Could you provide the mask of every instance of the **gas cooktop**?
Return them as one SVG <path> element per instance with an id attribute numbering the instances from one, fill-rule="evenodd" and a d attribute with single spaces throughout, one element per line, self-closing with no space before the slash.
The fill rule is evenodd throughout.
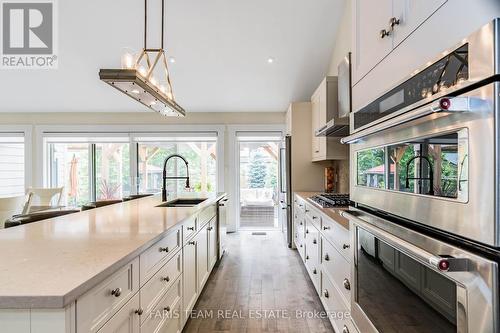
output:
<path id="1" fill-rule="evenodd" d="M 350 201 L 349 194 L 326 193 L 322 193 L 309 198 L 314 202 L 320 206 L 324 208 L 347 207 L 349 206 Z"/>

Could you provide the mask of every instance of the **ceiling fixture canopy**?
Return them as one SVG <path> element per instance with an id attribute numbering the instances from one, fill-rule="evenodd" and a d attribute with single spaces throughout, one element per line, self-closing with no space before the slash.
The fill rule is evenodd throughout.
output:
<path id="1" fill-rule="evenodd" d="M 167 58 L 164 48 L 164 22 L 165 0 L 162 0 L 161 11 L 161 48 L 147 48 L 147 0 L 144 0 L 144 47 L 137 57 L 129 53 L 122 55 L 122 69 L 101 69 L 99 73 L 100 79 L 105 82 L 151 109 L 165 116 L 185 116 L 185 110 L 175 101 L 167 63 Z"/>

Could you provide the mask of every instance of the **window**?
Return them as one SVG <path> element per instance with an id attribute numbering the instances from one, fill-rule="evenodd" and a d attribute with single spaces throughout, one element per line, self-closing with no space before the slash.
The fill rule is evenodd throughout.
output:
<path id="1" fill-rule="evenodd" d="M 0 197 L 7 197 L 21 195 L 25 194 L 25 152 L 24 135 L 15 133 L 2 133 L 0 136 L 0 156 L 2 157 L 0 160 Z"/>
<path id="2" fill-rule="evenodd" d="M 121 138 L 71 137 L 58 137 L 46 138 L 48 157 L 48 163 L 46 185 L 50 187 L 64 187 L 62 205 L 79 206 L 98 200 L 120 199 L 130 194 L 130 151 L 127 137 Z"/>
<path id="3" fill-rule="evenodd" d="M 216 152 L 216 140 L 196 140 L 185 138 L 190 141 L 170 142 L 140 142 L 137 144 L 138 154 L 138 193 L 153 193 L 161 191 L 162 185 L 162 179 L 163 165 L 165 158 L 172 154 L 178 154 L 184 157 L 188 161 L 189 167 L 190 185 L 192 190 L 196 192 L 216 192 L 216 186 L 217 159 Z M 184 162 L 180 159 L 176 158 L 171 160 L 167 167 L 167 172 L 168 176 L 186 176 L 186 168 Z M 172 194 L 177 195 L 181 194 L 186 191 L 185 186 L 185 181 L 181 180 L 171 180 L 167 182 L 167 191 Z"/>
<path id="4" fill-rule="evenodd" d="M 95 145 L 96 167 L 96 196 L 97 200 L 101 200 L 120 199 L 130 194 L 130 151 L 128 143 L 100 143 Z"/>
<path id="5" fill-rule="evenodd" d="M 49 143 L 48 152 L 49 150 L 49 187 L 64 187 L 62 205 L 80 206 L 91 201 L 90 163 L 90 155 L 91 151 L 90 144 L 86 143 Z"/>
<path id="6" fill-rule="evenodd" d="M 180 133 L 156 134 L 152 138 L 151 133 L 136 135 L 130 133 L 112 134 L 108 136 L 77 133 L 52 133 L 44 138 L 46 150 L 46 163 L 44 183 L 46 187 L 64 187 L 62 205 L 80 206 L 93 201 L 121 199 L 131 194 L 140 193 L 157 193 L 161 191 L 163 165 L 165 158 L 174 153 L 184 156 L 189 163 L 190 191 L 201 192 L 215 192 L 217 177 L 217 137 L 212 133 L 190 133 L 189 135 Z M 169 176 L 186 176 L 186 169 L 182 159 L 173 159 L 169 163 L 167 172 Z M 171 180 L 166 184 L 170 195 L 181 195 L 186 192 L 184 180 Z"/>

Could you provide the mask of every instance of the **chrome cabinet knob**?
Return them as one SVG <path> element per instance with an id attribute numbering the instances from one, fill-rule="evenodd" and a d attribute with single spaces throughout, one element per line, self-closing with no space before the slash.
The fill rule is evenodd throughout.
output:
<path id="1" fill-rule="evenodd" d="M 396 18 L 397 17 L 393 17 L 389 20 L 389 24 L 392 30 L 395 26 L 400 24 L 400 19 Z"/>
<path id="2" fill-rule="evenodd" d="M 323 294 L 325 298 L 329 298 L 329 294 L 328 290 L 325 289 L 323 292 Z"/>
<path id="3" fill-rule="evenodd" d="M 111 290 L 111 295 L 116 297 L 120 297 L 122 292 L 122 289 L 121 288 L 118 288 Z"/>
<path id="4" fill-rule="evenodd" d="M 346 290 L 350 290 L 351 288 L 349 280 L 346 277 L 343 281 L 343 285 Z"/>
<path id="5" fill-rule="evenodd" d="M 346 249 L 350 248 L 350 245 L 348 244 L 343 244 L 342 248 L 345 250 Z"/>
<path id="6" fill-rule="evenodd" d="M 170 280 L 169 276 L 165 276 L 167 277 L 164 277 L 160 280 L 167 282 L 171 281 Z"/>
<path id="7" fill-rule="evenodd" d="M 188 230 L 194 231 L 195 227 L 187 227 L 187 231 Z"/>
<path id="8" fill-rule="evenodd" d="M 136 310 L 135 309 L 135 313 L 139 315 L 140 317 L 143 313 L 143 309 L 142 308 L 140 308 Z"/>
<path id="9" fill-rule="evenodd" d="M 347 326 L 344 325 L 342 331 L 342 333 L 350 333 L 350 332 Z"/>
<path id="10" fill-rule="evenodd" d="M 325 254 L 324 259 L 325 261 L 329 261 L 330 259 L 329 255 L 327 254 Z"/>
<path id="11" fill-rule="evenodd" d="M 168 253 L 169 252 L 169 248 L 167 247 L 160 247 L 159 250 L 159 252 L 164 252 Z"/>
<path id="12" fill-rule="evenodd" d="M 385 29 L 382 29 L 379 34 L 382 39 L 386 37 L 390 36 L 391 32 Z"/>

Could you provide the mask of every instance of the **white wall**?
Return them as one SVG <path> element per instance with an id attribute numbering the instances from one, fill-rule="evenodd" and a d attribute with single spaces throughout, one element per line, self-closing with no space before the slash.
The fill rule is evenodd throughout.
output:
<path id="1" fill-rule="evenodd" d="M 352 49 L 352 13 L 351 15 L 352 7 L 352 2 L 353 1 L 349 0 L 345 2 L 342 14 L 340 20 L 339 28 L 337 32 L 335 41 L 334 48 L 331 58 L 329 67 L 327 75 L 336 76 L 338 72 L 337 67 L 341 61 Z"/>

